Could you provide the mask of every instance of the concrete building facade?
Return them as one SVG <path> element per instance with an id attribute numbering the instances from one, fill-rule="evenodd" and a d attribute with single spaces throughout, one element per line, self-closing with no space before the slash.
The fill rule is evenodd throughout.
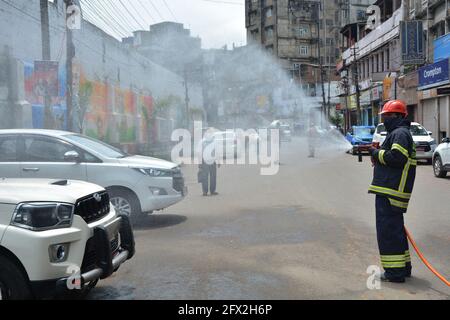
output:
<path id="1" fill-rule="evenodd" d="M 338 1 L 271 0 L 246 0 L 246 15 L 247 43 L 252 44 L 257 44 L 275 56 L 282 67 L 302 88 L 305 95 L 313 98 L 308 100 L 307 104 L 313 104 L 317 107 L 323 106 L 322 91 L 327 97 L 328 82 L 332 82 L 334 87 L 338 79 L 335 75 L 334 68 L 339 52 L 337 40 L 339 36 L 340 14 Z M 323 79 L 326 89 L 322 90 L 321 81 L 321 65 L 323 72 Z"/>
<path id="2" fill-rule="evenodd" d="M 371 2 L 380 8 L 380 23 L 372 30 L 368 30 L 364 22 L 345 25 L 341 30 L 343 37 L 343 47 L 342 62 L 338 64 L 337 69 L 341 76 L 341 84 L 340 88 L 341 102 L 345 107 L 347 129 L 356 123 L 357 99 L 356 84 L 358 84 L 362 119 L 362 124 L 375 125 L 380 121 L 378 114 L 385 103 L 392 99 L 400 99 L 406 102 L 410 119 L 421 123 L 424 127 L 433 132 L 433 137 L 438 141 L 450 134 L 450 74 L 449 70 L 450 46 L 449 23 L 450 5 L 448 0 L 379 0 Z"/>
<path id="3" fill-rule="evenodd" d="M 182 77 L 154 62 L 133 49 L 126 46 L 87 21 L 82 20 L 81 29 L 73 31 L 75 51 L 73 88 L 75 109 L 84 109 L 82 132 L 117 145 L 135 145 L 170 139 L 171 130 L 186 117 L 184 98 L 185 88 Z M 40 12 L 39 1 L 16 0 L 12 2 L 0 2 L 0 100 L 2 119 L 4 115 L 13 115 L 11 121 L 3 120 L 2 127 L 31 127 L 40 128 L 43 124 L 43 97 L 37 93 L 36 88 L 39 76 L 35 73 L 35 61 L 42 60 L 42 50 Z M 66 87 L 66 54 L 65 35 L 66 31 L 65 8 L 63 1 L 49 2 L 51 60 L 58 63 L 58 92 L 51 100 L 53 115 L 61 121 L 57 127 L 67 128 Z M 202 108 L 204 103 L 200 86 L 193 85 L 190 89 L 190 108 Z"/>

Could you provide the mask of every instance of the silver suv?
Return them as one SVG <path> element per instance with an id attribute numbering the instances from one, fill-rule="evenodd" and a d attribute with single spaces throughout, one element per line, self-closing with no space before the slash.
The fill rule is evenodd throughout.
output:
<path id="1" fill-rule="evenodd" d="M 154 158 L 130 155 L 100 141 L 81 135 L 63 131 L 43 130 L 0 130 L 0 178 L 41 178 L 78 180 L 85 181 L 100 185 L 108 190 L 112 203 L 120 214 L 133 215 L 161 210 L 179 202 L 185 197 L 187 191 L 180 168 L 174 163 Z"/>

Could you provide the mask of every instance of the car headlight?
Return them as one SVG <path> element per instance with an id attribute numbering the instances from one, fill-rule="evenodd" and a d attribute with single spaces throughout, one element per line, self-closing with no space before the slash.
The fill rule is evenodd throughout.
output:
<path id="1" fill-rule="evenodd" d="M 151 168 L 135 168 L 135 170 L 145 175 L 153 177 L 172 177 L 173 173 L 171 170 L 166 170 Z"/>
<path id="2" fill-rule="evenodd" d="M 37 202 L 35 203 L 23 203 L 18 205 L 14 213 L 12 221 L 12 225 L 34 231 L 42 231 L 51 229 L 66 228 L 70 227 L 72 223 L 74 211 L 74 205 L 63 203 L 41 203 Z"/>

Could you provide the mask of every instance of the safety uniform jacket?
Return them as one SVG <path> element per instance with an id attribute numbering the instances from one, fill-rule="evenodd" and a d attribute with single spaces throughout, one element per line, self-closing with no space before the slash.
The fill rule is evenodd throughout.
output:
<path id="1" fill-rule="evenodd" d="M 400 125 L 387 135 L 386 139 L 380 150 L 374 151 L 372 155 L 375 163 L 373 181 L 369 189 L 369 193 L 371 193 L 387 197 L 391 205 L 406 213 L 413 189 L 416 173 L 416 168 L 417 164 L 415 143 L 410 132 L 410 121 L 404 119 Z"/>

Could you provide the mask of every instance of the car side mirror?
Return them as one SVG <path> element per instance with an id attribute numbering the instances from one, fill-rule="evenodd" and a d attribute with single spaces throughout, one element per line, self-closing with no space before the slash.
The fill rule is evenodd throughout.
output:
<path id="1" fill-rule="evenodd" d="M 387 136 L 387 132 L 381 132 L 380 135 L 383 136 Z"/>
<path id="2" fill-rule="evenodd" d="M 433 133 L 434 132 L 428 131 L 427 132 L 429 136 L 430 134 L 430 137 Z"/>
<path id="3" fill-rule="evenodd" d="M 442 143 L 450 143 L 450 137 L 447 137 L 442 139 Z"/>
<path id="4" fill-rule="evenodd" d="M 74 162 L 79 163 L 80 161 L 80 156 L 78 152 L 74 151 L 69 151 L 64 154 L 64 160 L 68 162 Z"/>

